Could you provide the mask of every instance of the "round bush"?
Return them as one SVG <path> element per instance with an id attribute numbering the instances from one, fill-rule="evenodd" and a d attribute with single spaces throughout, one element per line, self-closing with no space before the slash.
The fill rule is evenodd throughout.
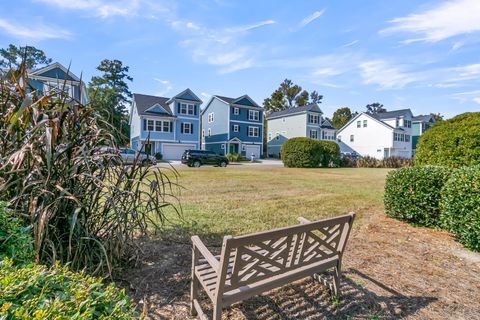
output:
<path id="1" fill-rule="evenodd" d="M 385 187 L 384 202 L 386 214 L 391 217 L 406 221 L 419 226 L 426 226 L 431 227 L 436 226 L 440 226 L 440 211 L 439 204 L 441 195 L 440 190 L 449 177 L 451 168 L 428 166 L 423 167 L 408 167 L 390 171 L 387 177 Z"/>
<path id="2" fill-rule="evenodd" d="M 34 256 L 32 235 L 29 228 L 23 226 L 22 221 L 13 215 L 12 211 L 8 210 L 5 202 L 0 202 L 0 262 L 5 258 L 10 258 L 17 264 L 27 264 L 33 261 Z"/>
<path id="3" fill-rule="evenodd" d="M 322 148 L 318 141 L 310 138 L 299 137 L 289 139 L 282 145 L 281 150 L 281 158 L 283 162 L 285 167 L 310 168 L 319 167 L 321 160 Z"/>
<path id="4" fill-rule="evenodd" d="M 415 159 L 415 165 L 443 165 L 452 167 L 471 166 L 480 164 L 480 112 L 473 112 L 459 115 L 449 120 L 440 122 L 424 133 L 420 138 L 416 148 Z"/>
<path id="5" fill-rule="evenodd" d="M 321 147 L 321 155 L 320 164 L 324 167 L 333 166 L 331 165 L 338 166 L 339 166 L 341 162 L 340 157 L 340 148 L 338 144 L 336 142 L 332 141 L 318 141 Z"/>
<path id="6" fill-rule="evenodd" d="M 100 279 L 69 271 L 66 267 L 55 266 L 50 268 L 40 265 L 31 264 L 23 267 L 15 267 L 11 260 L 6 259 L 0 262 L 0 319 L 132 319 L 138 316 L 124 291 L 117 288 L 112 284 L 104 285 Z"/>
<path id="7" fill-rule="evenodd" d="M 441 219 L 443 227 L 455 234 L 459 241 L 467 247 L 473 250 L 480 251 L 480 166 L 462 168 L 454 172 L 441 191 Z"/>

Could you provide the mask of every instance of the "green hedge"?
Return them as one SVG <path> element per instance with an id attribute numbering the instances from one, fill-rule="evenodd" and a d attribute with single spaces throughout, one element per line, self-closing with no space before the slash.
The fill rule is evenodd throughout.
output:
<path id="1" fill-rule="evenodd" d="M 461 168 L 455 172 L 444 186 L 441 192 L 442 196 L 441 205 L 442 214 L 441 219 L 444 228 L 450 231 L 456 235 L 460 242 L 469 248 L 480 252 L 480 166 L 475 167 Z"/>
<path id="2" fill-rule="evenodd" d="M 450 175 L 451 169 L 442 167 L 425 166 L 427 167 L 415 167 L 403 168 L 389 172 L 386 179 L 384 199 L 386 214 L 392 217 L 409 222 L 416 225 L 433 227 L 440 226 L 440 210 L 439 206 L 440 196 L 440 190 Z"/>
<path id="3" fill-rule="evenodd" d="M 0 319 L 130 319 L 138 317 L 136 312 L 125 292 L 116 288 L 113 284 L 105 285 L 99 279 L 70 271 L 65 267 L 54 266 L 50 268 L 40 265 L 31 264 L 23 267 L 15 267 L 11 260 L 5 259 L 0 264 Z"/>
<path id="4" fill-rule="evenodd" d="M 473 112 L 459 115 L 451 119 L 438 123 L 424 133 L 420 138 L 416 147 L 416 151 L 414 160 L 416 165 L 442 165 L 452 167 L 472 166 L 480 164 L 480 112 Z"/>
<path id="5" fill-rule="evenodd" d="M 317 141 L 320 145 L 321 149 L 321 153 L 320 164 L 324 167 L 333 166 L 331 165 L 339 166 L 341 162 L 340 155 L 340 148 L 338 144 L 336 142 L 332 141 Z"/>
<path id="6" fill-rule="evenodd" d="M 231 162 L 239 162 L 243 160 L 243 158 L 241 154 L 235 153 L 227 153 L 226 155 L 227 159 Z"/>
<path id="7" fill-rule="evenodd" d="M 33 242 L 30 229 L 24 226 L 21 220 L 13 215 L 12 211 L 7 209 L 6 203 L 0 201 L 0 261 L 7 257 L 12 259 L 17 264 L 27 264 L 33 261 L 34 257 Z"/>
<path id="8" fill-rule="evenodd" d="M 282 146 L 281 149 L 281 157 L 283 162 L 286 167 L 309 168 L 319 167 L 321 161 L 322 151 L 322 147 L 318 140 L 302 137 L 288 139 Z"/>

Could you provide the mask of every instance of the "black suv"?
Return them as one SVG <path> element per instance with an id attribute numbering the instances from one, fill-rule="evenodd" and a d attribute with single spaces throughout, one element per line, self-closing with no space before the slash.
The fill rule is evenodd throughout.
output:
<path id="1" fill-rule="evenodd" d="M 228 158 L 222 155 L 219 155 L 212 151 L 200 150 L 186 150 L 183 154 L 181 160 L 182 164 L 186 164 L 190 167 L 199 167 L 206 164 L 216 165 L 222 167 L 226 167 L 229 162 Z"/>

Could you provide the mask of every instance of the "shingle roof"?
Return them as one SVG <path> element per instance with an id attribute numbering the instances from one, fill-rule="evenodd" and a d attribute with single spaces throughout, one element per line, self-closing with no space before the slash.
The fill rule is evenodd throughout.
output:
<path id="1" fill-rule="evenodd" d="M 407 114 L 412 112 L 411 111 L 410 109 L 401 109 L 399 110 L 389 111 L 381 113 L 371 114 L 371 116 L 380 120 L 387 119 L 395 118 L 407 115 Z"/>
<path id="2" fill-rule="evenodd" d="M 215 96 L 222 100 L 228 103 L 229 104 L 233 103 L 234 100 L 235 102 L 236 98 L 233 98 L 222 96 L 217 95 Z"/>
<path id="3" fill-rule="evenodd" d="M 304 112 L 312 112 L 323 113 L 319 107 L 317 103 L 312 103 L 304 106 L 296 107 L 295 107 L 287 109 L 280 111 L 274 112 L 268 115 L 268 118 L 274 118 L 282 116 L 291 115 Z"/>
<path id="4" fill-rule="evenodd" d="M 139 115 L 160 115 L 173 116 L 172 112 L 170 108 L 166 102 L 170 99 L 169 98 L 154 96 L 134 93 L 133 98 Z M 146 110 L 153 106 L 158 103 L 167 113 L 159 112 L 148 111 Z"/>

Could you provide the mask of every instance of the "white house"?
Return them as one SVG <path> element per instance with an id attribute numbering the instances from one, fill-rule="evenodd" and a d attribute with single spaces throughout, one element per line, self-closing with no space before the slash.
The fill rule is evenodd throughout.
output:
<path id="1" fill-rule="evenodd" d="M 393 157 L 412 158 L 412 121 L 413 115 L 410 109 L 399 110 L 374 114 L 362 113 L 358 114 L 337 132 L 337 137 L 342 150 L 342 144 L 351 151 L 352 150 L 362 156 L 370 156 L 379 159 Z"/>
<path id="2" fill-rule="evenodd" d="M 316 103 L 312 103 L 305 106 L 291 108 L 269 114 L 267 118 L 267 155 L 272 156 L 279 156 L 281 147 L 287 139 L 297 137 L 307 137 L 320 140 L 336 140 L 336 131 L 333 127 L 330 122 L 326 120 L 322 117 L 323 113 Z"/>

